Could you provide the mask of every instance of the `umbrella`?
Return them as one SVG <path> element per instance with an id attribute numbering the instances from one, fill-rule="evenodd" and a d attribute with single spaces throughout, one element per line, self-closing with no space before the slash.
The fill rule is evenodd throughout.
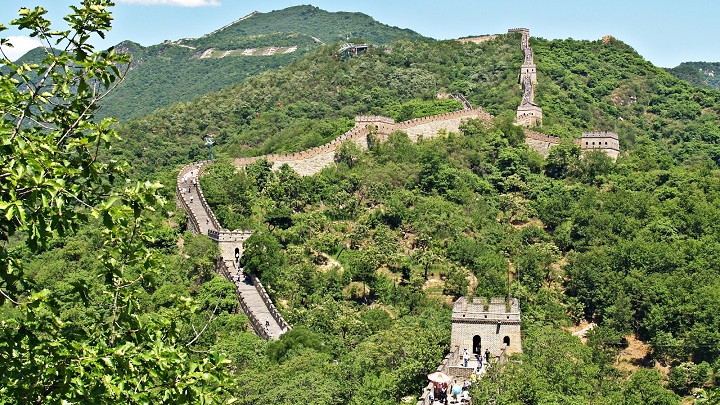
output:
<path id="1" fill-rule="evenodd" d="M 452 378 L 444 373 L 437 371 L 432 373 L 427 376 L 429 380 L 440 384 L 449 382 L 453 379 Z"/>

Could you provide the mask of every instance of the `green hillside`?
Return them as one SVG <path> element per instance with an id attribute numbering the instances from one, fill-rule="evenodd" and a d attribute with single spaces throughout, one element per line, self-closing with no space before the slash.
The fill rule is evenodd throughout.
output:
<path id="1" fill-rule="evenodd" d="M 390 26 L 380 23 L 369 16 L 361 13 L 339 12 L 328 12 L 317 7 L 306 5 L 300 5 L 265 13 L 254 13 L 244 19 L 197 39 L 182 39 L 181 43 L 201 48 L 216 47 L 222 50 L 236 49 L 244 38 L 262 36 L 275 33 L 298 33 L 312 36 L 325 43 L 345 40 L 347 36 L 363 38 L 375 44 L 388 44 L 399 38 L 406 38 L 414 40 L 425 38 L 411 30 Z"/>
<path id="2" fill-rule="evenodd" d="M 457 104 L 435 101 L 436 92 L 464 93 L 477 105 L 485 105 L 492 113 L 509 112 L 519 101 L 520 95 L 516 85 L 516 67 L 521 57 L 512 36 L 503 36 L 500 40 L 480 45 L 463 45 L 457 42 L 398 41 L 391 48 L 373 47 L 365 54 L 344 63 L 332 58 L 340 43 L 330 44 L 279 70 L 265 73 L 238 85 L 200 97 L 192 102 L 178 104 L 126 125 L 120 131 L 129 144 L 141 141 L 153 146 L 135 155 L 136 167 L 147 167 L 195 160 L 205 153 L 201 140 L 208 132 L 216 135 L 218 153 L 234 156 L 250 156 L 273 152 L 294 152 L 324 143 L 343 133 L 357 114 L 385 114 L 401 120 L 459 108 Z M 140 145 L 129 145 L 118 152 L 139 151 Z M 488 103 L 480 103 L 481 97 Z"/>
<path id="3" fill-rule="evenodd" d="M 222 91 L 205 95 L 190 103 L 181 103 L 124 126 L 121 131 L 129 144 L 121 152 L 137 151 L 134 158 L 138 167 L 151 167 L 197 160 L 203 153 L 203 138 L 209 133 L 216 135 L 218 153 L 234 157 L 259 155 L 274 152 L 296 152 L 326 142 L 348 129 L 349 120 L 360 114 L 383 114 L 401 120 L 423 115 L 419 106 L 437 104 L 435 93 L 462 93 L 474 104 L 498 116 L 513 117 L 521 96 L 517 81 L 517 69 L 523 59 L 515 35 L 501 35 L 497 39 L 480 44 L 461 44 L 454 41 L 420 42 L 398 41 L 391 48 L 375 47 L 367 54 L 344 63 L 332 59 L 339 43 L 323 47 L 282 69 L 266 73 Z M 658 140 L 658 163 L 663 165 L 708 159 L 718 163 L 718 106 L 720 92 L 698 88 L 677 79 L 646 61 L 622 41 L 533 40 L 539 74 L 536 99 L 544 112 L 544 126 L 538 131 L 562 137 L 576 137 L 586 130 L 612 130 L 619 133 L 623 147 L 633 149 L 641 138 Z M 141 141 L 149 146 L 145 150 L 132 143 Z"/>
<path id="4" fill-rule="evenodd" d="M 667 69 L 667 71 L 677 78 L 681 79 L 700 87 L 720 89 L 720 62 L 685 62 L 674 68 Z"/>
<path id="5" fill-rule="evenodd" d="M 458 297 L 517 297 L 521 303 L 523 350 L 504 364 L 491 362 L 486 375 L 469 389 L 474 404 L 655 404 L 718 403 L 720 392 L 720 91 L 693 86 L 653 66 L 622 41 L 531 40 L 539 73 L 535 101 L 543 108 L 544 125 L 534 130 L 569 139 L 543 157 L 524 144 L 524 132 L 512 123 L 522 93 L 516 79 L 523 59 L 519 34 L 504 34 L 482 44 L 400 39 L 344 61 L 333 58 L 342 41 L 318 43 L 302 57 L 233 85 L 122 124 L 117 140 L 111 123 L 94 120 L 94 79 L 119 62 L 114 54 L 95 53 L 86 38 L 49 33 L 66 52 L 53 72 L 53 84 L 36 89 L 36 79 L 48 66 L 10 66 L 0 78 L 0 139 L 4 156 L 0 164 L 0 383 L 0 403 L 54 403 L 383 404 L 413 403 L 450 347 L 451 302 Z M 241 260 L 245 270 L 259 276 L 282 315 L 294 328 L 277 340 L 266 341 L 251 332 L 248 318 L 241 312 L 233 284 L 216 273 L 217 245 L 205 236 L 188 232 L 186 213 L 173 204 L 179 166 L 206 158 L 203 136 L 213 134 L 218 158 L 199 179 L 205 196 L 225 228 L 254 230 Z M 314 176 L 302 177 L 285 165 L 275 172 L 263 159 L 240 170 L 231 164 L 232 157 L 305 150 L 344 133 L 358 114 L 383 114 L 399 121 L 459 109 L 456 101 L 436 98 L 438 93 L 460 93 L 498 117 L 492 123 L 469 120 L 456 132 L 412 142 L 406 133 L 396 132 L 362 152 L 353 142 L 341 145 L 335 163 Z M 621 135 L 622 151 L 616 162 L 600 151 L 585 154 L 570 140 L 585 130 L 615 130 Z M 91 32 L 108 21 L 104 0 L 89 0 L 76 11 L 92 17 L 70 19 Z M 184 41 L 147 50 L 126 42 L 139 64 L 186 49 Z M 592 322 L 597 326 L 582 340 L 568 333 Z M 40 30 L 47 24 L 32 14 L 22 23 Z M 274 42 L 296 37 L 268 34 Z"/>
<path id="6" fill-rule="evenodd" d="M 426 39 L 413 31 L 382 24 L 361 13 L 327 12 L 312 6 L 297 6 L 267 13 L 256 13 L 200 38 L 186 39 L 145 47 L 135 43 L 123 42 L 117 46 L 118 51 L 130 53 L 134 59 L 124 82 L 102 102 L 103 108 L 98 115 L 102 117 L 114 116 L 122 121 L 143 116 L 158 109 L 236 84 L 262 72 L 284 66 L 326 43 L 345 39 L 347 35 L 380 45 L 390 43 L 399 38 Z"/>

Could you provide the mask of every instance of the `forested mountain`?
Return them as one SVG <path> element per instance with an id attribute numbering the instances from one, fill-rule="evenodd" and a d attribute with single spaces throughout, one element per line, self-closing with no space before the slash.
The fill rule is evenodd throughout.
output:
<path id="1" fill-rule="evenodd" d="M 674 68 L 667 69 L 673 76 L 698 86 L 708 88 L 720 89 L 720 62 L 685 62 Z"/>
<path id="2" fill-rule="evenodd" d="M 102 102 L 103 107 L 98 116 L 111 116 L 124 120 L 137 118 L 174 103 L 191 100 L 197 96 L 233 85 L 264 71 L 281 67 L 330 42 L 345 40 L 348 36 L 380 45 L 389 44 L 400 37 L 414 40 L 426 39 L 413 31 L 381 24 L 365 14 L 341 12 L 331 13 L 312 6 L 297 6 L 262 14 L 255 12 L 229 25 L 199 38 L 187 38 L 146 47 L 130 42 L 118 43 L 117 50 L 132 55 L 131 68 L 124 82 Z"/>
<path id="3" fill-rule="evenodd" d="M 121 132 L 129 143 L 144 142 L 122 148 L 122 153 L 133 153 L 137 167 L 151 167 L 196 160 L 203 152 L 202 139 L 208 132 L 215 135 L 218 151 L 234 157 L 298 151 L 324 143 L 347 130 L 357 114 L 384 114 L 400 120 L 426 115 L 444 102 L 434 99 L 437 92 L 462 93 L 473 103 L 496 115 L 512 118 L 521 96 L 517 83 L 517 67 L 523 62 L 515 35 L 501 35 L 494 40 L 479 44 L 464 44 L 454 41 L 426 42 L 397 41 L 391 48 L 374 47 L 365 55 L 343 63 L 333 59 L 338 43 L 325 46 L 280 70 L 269 72 L 222 91 L 205 95 L 190 103 L 181 103 L 124 126 Z M 602 41 L 544 40 L 533 40 L 539 81 L 536 91 L 536 101 L 543 108 L 545 119 L 541 132 L 562 137 L 576 137 L 586 130 L 613 130 L 619 132 L 623 148 L 634 148 L 641 138 L 657 140 L 652 146 L 659 165 L 710 159 L 718 163 L 720 154 L 716 141 L 720 135 L 716 110 L 719 100 L 718 91 L 699 89 L 675 78 L 646 61 L 627 45 L 618 40 Z"/>
<path id="4" fill-rule="evenodd" d="M 476 403 L 676 404 L 689 402 L 718 403 L 720 388 L 720 91 L 695 87 L 646 62 L 630 46 L 618 40 L 588 41 L 531 39 L 538 71 L 535 102 L 543 108 L 544 124 L 534 130 L 568 139 L 543 157 L 524 144 L 524 132 L 512 123 L 521 95 L 517 74 L 523 59 L 519 34 L 504 34 L 482 44 L 400 39 L 344 61 L 333 57 L 342 41 L 326 37 L 303 57 L 222 90 L 168 107 L 118 127 L 123 140 L 115 140 L 112 127 L 75 110 L 94 111 L 92 94 L 82 85 L 121 60 L 97 58 L 96 65 L 77 65 L 77 53 L 62 62 L 81 69 L 60 69 L 52 96 L 63 103 L 46 111 L 45 92 L 32 92 L 34 75 L 15 65 L 2 80 L 2 145 L 6 158 L 0 164 L 0 225 L 6 238 L 0 250 L 0 354 L 0 403 L 53 402 L 87 403 L 394 404 L 413 401 L 449 348 L 451 302 L 459 296 L 518 296 L 522 307 L 523 352 L 504 365 L 495 365 L 470 389 Z M 216 245 L 206 237 L 185 232 L 186 214 L 172 206 L 178 167 L 205 158 L 204 135 L 215 136 L 217 162 L 205 168 L 201 188 L 224 227 L 253 230 L 242 259 L 245 270 L 258 275 L 293 330 L 268 342 L 249 332 L 231 283 L 215 273 Z M 401 131 L 365 151 L 344 143 L 333 164 L 314 176 L 301 177 L 286 165 L 275 172 L 264 159 L 240 169 L 230 164 L 233 157 L 303 150 L 323 143 L 348 130 L 357 114 L 380 114 L 403 120 L 458 109 L 459 102 L 437 98 L 437 93 L 460 93 L 498 117 L 491 122 L 470 119 L 457 131 L 413 142 Z M 585 130 L 613 130 L 619 133 L 623 148 L 616 162 L 601 152 L 583 154 L 571 140 Z M 568 331 L 591 321 L 597 325 L 583 341 Z M 104 8 L 87 8 L 102 28 Z M 144 50 L 131 43 L 125 45 L 142 57 Z"/>
<path id="5" fill-rule="evenodd" d="M 210 168 L 201 185 L 221 222 L 230 228 L 254 229 L 259 232 L 248 241 L 247 268 L 261 274 L 292 324 L 302 328 L 267 348 L 279 366 L 261 375 L 284 388 L 268 396 L 253 382 L 262 366 L 250 364 L 238 375 L 247 391 L 243 401 L 261 399 L 283 402 L 296 393 L 284 382 L 302 358 L 286 351 L 300 347 L 304 356 L 317 356 L 313 370 L 328 377 L 323 386 L 337 380 L 340 370 L 350 370 L 351 392 L 322 390 L 322 398 L 343 397 L 338 403 L 359 401 L 358 396 L 393 402 L 422 384 L 423 373 L 433 362 L 416 352 L 398 363 L 377 353 L 379 343 L 399 334 L 398 326 L 366 336 L 368 304 L 382 306 L 402 320 L 423 324 L 410 346 L 435 350 L 427 335 L 446 343 L 447 336 L 416 317 L 436 298 L 472 293 L 479 296 L 504 295 L 508 264 L 516 277 L 510 289 L 519 292 L 523 305 L 526 353 L 521 362 L 480 383 L 474 391 L 476 398 L 511 403 L 596 401 L 611 404 L 630 397 L 630 403 L 677 403 L 680 394 L 712 397 L 719 369 L 714 298 L 720 275 L 713 263 L 720 237 L 714 224 L 718 214 L 720 92 L 694 87 L 653 66 L 622 41 L 531 40 L 539 73 L 535 101 L 543 107 L 545 122 L 537 131 L 570 139 L 589 129 L 618 131 L 624 151 L 615 164 L 601 154 L 581 156 L 573 144 L 562 144 L 545 160 L 522 144 L 518 128 L 509 124 L 521 97 L 516 72 L 522 60 L 517 33 L 479 44 L 398 41 L 342 63 L 332 57 L 339 43 L 329 45 L 279 70 L 265 73 L 238 86 L 169 108 L 122 127 L 127 141 L 143 134 L 164 145 L 135 155 L 140 168 L 203 157 L 202 135 L 214 133 L 219 156 L 233 157 L 302 150 L 326 142 L 347 130 L 356 114 L 380 114 L 403 120 L 460 107 L 434 97 L 439 92 L 460 93 L 499 117 L 493 128 L 472 121 L 461 133 L 413 145 L 401 133 L 363 155 L 339 156 L 340 164 L 311 178 L 300 178 L 287 168 L 275 174 L 262 161 L 239 173 L 222 162 Z M 600 323 L 585 346 L 558 328 L 583 320 Z M 622 354 L 632 339 L 649 345 L 638 358 Z M 670 374 L 660 374 L 642 364 L 667 366 Z M 322 343 L 337 342 L 328 359 Z M 373 366 L 358 366 L 359 357 L 371 357 Z M 409 348 L 396 341 L 391 352 Z M 611 364 L 619 355 L 629 366 Z M 340 313 L 344 316 L 328 324 L 327 318 Z M 557 351 L 570 361 L 558 363 Z M 340 359 L 337 369 L 329 359 Z"/>

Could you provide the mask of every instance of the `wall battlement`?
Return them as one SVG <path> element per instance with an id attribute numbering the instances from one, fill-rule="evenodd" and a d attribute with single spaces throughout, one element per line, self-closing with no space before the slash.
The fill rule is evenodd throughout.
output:
<path id="1" fill-rule="evenodd" d="M 470 42 L 478 44 L 484 42 L 497 38 L 498 35 L 483 35 L 485 36 L 469 37 L 463 38 L 459 38 L 458 41 L 462 43 L 468 43 Z"/>
<path id="2" fill-rule="evenodd" d="M 523 97 L 516 113 L 516 124 L 521 125 L 525 127 L 538 126 L 542 125 L 542 109 L 534 103 L 534 87 L 537 83 L 537 70 L 534 61 L 534 55 L 532 49 L 529 45 L 529 29 L 525 28 L 515 28 L 507 30 L 509 33 L 518 32 L 522 33 L 521 48 L 524 54 L 524 58 L 518 78 L 518 80 L 523 90 Z"/>
<path id="3" fill-rule="evenodd" d="M 585 151 L 590 150 L 601 150 L 609 155 L 614 160 L 616 160 L 620 152 L 619 141 L 619 135 L 614 132 L 604 132 L 586 132 L 582 133 L 581 137 L 577 142 L 580 147 Z"/>
<path id="4" fill-rule="evenodd" d="M 488 300 L 481 297 L 475 297 L 472 302 L 468 297 L 460 297 L 453 305 L 452 320 L 451 347 L 457 346 L 463 349 L 467 349 L 469 353 L 483 354 L 487 349 L 492 356 L 503 356 L 522 351 L 520 326 L 521 318 L 519 303 L 517 299 L 513 298 L 508 301 L 504 298 L 492 298 Z"/>
<path id="5" fill-rule="evenodd" d="M 469 102 L 462 95 L 460 98 L 466 108 L 452 112 L 398 122 L 389 117 L 381 116 L 356 116 L 354 127 L 339 137 L 323 145 L 300 152 L 284 154 L 273 154 L 261 156 L 235 159 L 234 164 L 240 168 L 264 158 L 273 164 L 273 169 L 277 169 L 285 162 L 299 174 L 304 176 L 316 174 L 326 167 L 334 163 L 334 154 L 343 142 L 350 140 L 354 142 L 362 149 L 368 149 L 367 137 L 371 132 L 383 138 L 398 130 L 406 131 L 411 139 L 415 142 L 420 136 L 429 137 L 434 137 L 443 129 L 449 132 L 456 132 L 464 118 L 476 118 L 488 121 L 492 120 L 492 115 L 486 112 L 481 108 L 467 108 Z"/>

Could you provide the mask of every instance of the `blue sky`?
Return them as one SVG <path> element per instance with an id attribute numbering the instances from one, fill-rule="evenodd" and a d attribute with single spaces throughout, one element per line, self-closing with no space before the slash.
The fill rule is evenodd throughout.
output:
<path id="1" fill-rule="evenodd" d="M 509 27 L 528 27 L 532 35 L 549 39 L 597 39 L 609 34 L 629 44 L 648 60 L 661 67 L 673 67 L 684 61 L 720 61 L 720 46 L 715 39 L 720 19 L 720 3 L 716 0 L 606 0 L 602 1 L 574 0 L 459 0 L 449 1 L 427 0 L 377 0 L 355 1 L 333 0 L 151 0 L 115 0 L 113 29 L 106 40 L 95 44 L 106 48 L 128 38 L 145 46 L 186 37 L 199 37 L 254 11 L 267 12 L 301 4 L 310 4 L 329 11 L 360 11 L 383 23 L 413 30 L 436 39 L 449 39 L 465 36 L 506 32 Z M 70 4 L 78 4 L 81 0 L 3 0 L 0 9 L 0 21 L 5 25 L 16 16 L 20 7 L 42 6 L 50 11 L 49 18 L 60 23 Z M 20 55 L 31 44 L 25 45 L 26 40 L 13 38 Z M 1 37 L 22 36 L 22 32 L 10 30 L 0 33 Z"/>

